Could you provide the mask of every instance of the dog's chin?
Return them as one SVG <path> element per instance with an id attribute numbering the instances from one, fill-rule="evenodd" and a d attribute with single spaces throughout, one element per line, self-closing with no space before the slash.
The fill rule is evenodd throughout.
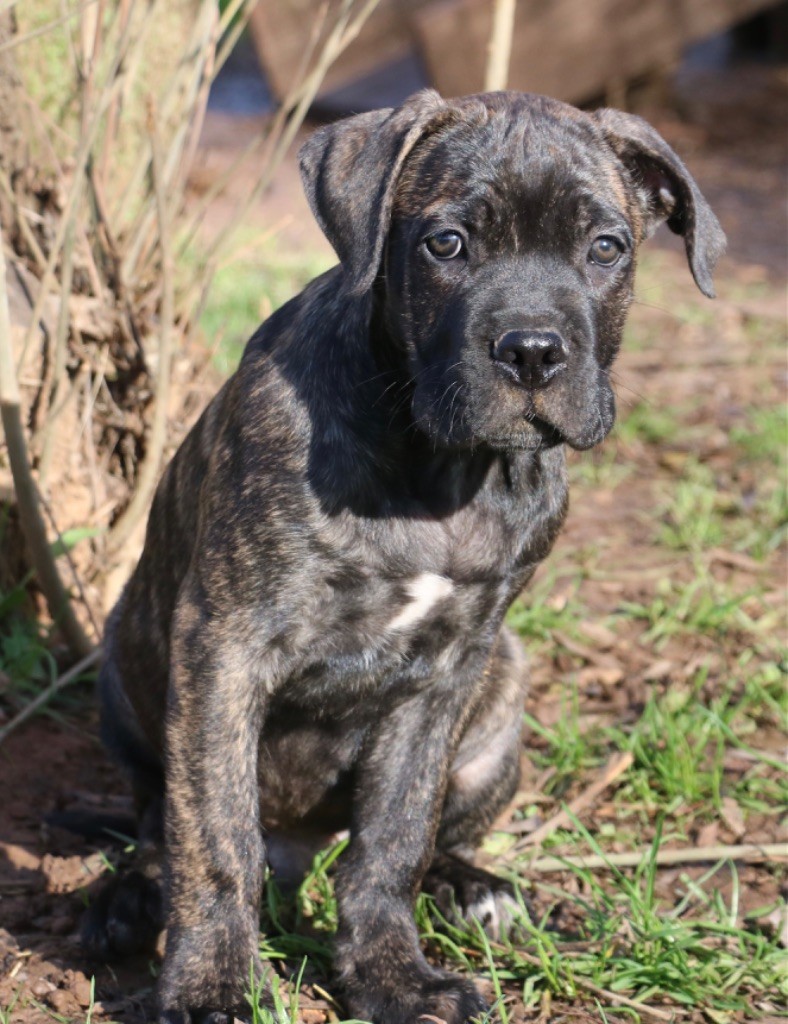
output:
<path id="1" fill-rule="evenodd" d="M 552 448 L 567 442 L 566 437 L 554 426 L 545 420 L 538 418 L 532 418 L 524 422 L 515 429 L 507 433 L 494 434 L 487 436 L 479 435 L 475 441 L 479 445 L 483 444 L 497 451 L 538 451 Z"/>
<path id="2" fill-rule="evenodd" d="M 463 414 L 454 416 L 449 423 L 431 415 L 432 409 L 425 405 L 420 417 L 414 407 L 414 420 L 436 448 L 460 450 L 478 450 L 485 447 L 499 452 L 526 451 L 543 451 L 564 444 L 578 451 L 588 450 L 603 441 L 612 427 L 615 417 L 615 405 L 612 394 L 608 391 L 582 415 L 578 415 L 578 410 L 566 409 L 563 403 L 555 403 L 552 409 L 540 402 L 538 412 L 534 402 L 530 400 L 528 410 L 519 412 L 515 417 L 490 414 L 488 409 L 479 416 L 466 408 Z"/>
<path id="3" fill-rule="evenodd" d="M 567 440 L 559 430 L 544 420 L 537 418 L 532 418 L 519 424 L 513 429 L 490 430 L 489 428 L 455 430 L 450 433 L 431 423 L 418 424 L 436 448 L 462 451 L 478 451 L 485 448 L 500 452 L 523 451 L 538 451 L 556 447 Z"/>

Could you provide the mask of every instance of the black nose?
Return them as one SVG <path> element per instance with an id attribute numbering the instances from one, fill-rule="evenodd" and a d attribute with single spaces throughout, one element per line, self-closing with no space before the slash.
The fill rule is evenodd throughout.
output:
<path id="1" fill-rule="evenodd" d="M 531 388 L 543 388 L 565 367 L 565 351 L 563 342 L 560 336 L 554 332 L 531 331 L 509 331 L 500 338 L 493 348 L 493 358 L 513 372 L 522 384 Z"/>

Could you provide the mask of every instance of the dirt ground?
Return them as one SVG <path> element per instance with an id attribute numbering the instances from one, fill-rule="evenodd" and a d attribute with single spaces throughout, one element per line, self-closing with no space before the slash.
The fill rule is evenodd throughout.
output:
<path id="1" fill-rule="evenodd" d="M 785 395 L 785 364 L 759 359 L 748 324 L 754 317 L 784 324 L 786 256 L 785 187 L 786 71 L 754 64 L 730 73 L 696 77 L 670 105 L 644 112 L 686 158 L 728 233 L 731 247 L 718 275 L 718 304 L 712 308 L 694 289 L 678 245 L 665 235 L 657 238 L 651 259 L 659 272 L 659 295 L 640 294 L 632 317 L 650 344 L 622 352 L 617 373 L 619 399 L 623 412 L 644 400 L 653 408 L 691 403 L 696 430 L 690 440 L 611 439 L 608 444 L 633 467 L 621 485 L 582 483 L 576 491 L 569 522 L 553 559 L 559 567 L 600 554 L 607 572 L 581 584 L 588 629 L 586 641 L 556 654 L 542 648 L 536 656 L 530 713 L 548 727 L 561 716 L 561 672 L 581 660 L 586 670 L 579 714 L 598 720 L 625 720 L 641 710 L 654 679 L 687 676 L 687 667 L 726 658 L 714 639 L 700 633 L 670 637 L 658 657 L 638 640 L 644 626 L 631 620 L 611 639 L 593 625 L 623 603 L 643 601 L 651 592 L 656 574 L 688 579 L 693 568 L 678 555 L 670 562 L 652 545 L 656 480 L 669 487 L 691 451 L 744 489 L 753 484 L 729 465 L 728 435 L 741 410 L 765 396 L 772 402 Z M 135 1024 L 150 1019 L 156 962 L 146 960 L 106 966 L 86 961 L 77 942 L 85 892 L 104 871 L 106 843 L 92 843 L 44 823 L 50 811 L 75 808 L 124 813 L 131 809 L 124 783 L 100 749 L 93 710 L 58 721 L 43 716 L 29 722 L 0 747 L 0 1009 L 17 1004 L 2 1020 L 10 1024 L 86 1020 L 91 1002 L 91 977 L 96 976 L 91 1020 Z M 263 226 L 280 225 L 282 247 L 325 246 L 307 212 L 291 157 L 253 218 Z M 784 607 L 785 562 L 778 556 L 763 564 L 722 550 L 715 569 L 723 580 L 759 578 L 764 606 Z M 242 142 L 248 126 L 209 114 L 195 190 L 202 190 Z M 744 832 L 725 820 L 697 842 L 773 842 L 781 840 L 774 816 L 749 815 Z M 779 891 L 779 878 L 766 869 L 743 866 L 740 876 L 742 908 L 768 903 Z M 330 1005 L 313 992 L 301 1013 L 312 1024 L 333 1018 Z M 555 1005 L 550 1020 L 601 1020 L 590 1011 Z M 756 745 L 781 757 L 785 738 L 765 731 Z M 615 815 L 615 807 L 602 801 L 593 814 L 596 826 Z M 523 790 L 539 785 L 539 770 L 527 762 Z M 696 309 L 713 318 L 714 331 L 708 325 L 676 311 Z M 565 585 L 559 577 L 552 600 L 560 604 Z M 221 220 L 223 207 L 219 202 L 211 216 Z"/>

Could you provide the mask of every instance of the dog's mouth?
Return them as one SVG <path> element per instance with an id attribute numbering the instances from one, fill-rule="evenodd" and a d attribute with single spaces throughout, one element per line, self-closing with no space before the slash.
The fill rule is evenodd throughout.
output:
<path id="1" fill-rule="evenodd" d="M 568 442 L 560 430 L 545 420 L 534 416 L 529 416 L 523 423 L 523 429 L 514 431 L 508 435 L 490 436 L 484 439 L 487 444 L 494 449 L 507 450 L 539 450 L 553 447 Z"/>

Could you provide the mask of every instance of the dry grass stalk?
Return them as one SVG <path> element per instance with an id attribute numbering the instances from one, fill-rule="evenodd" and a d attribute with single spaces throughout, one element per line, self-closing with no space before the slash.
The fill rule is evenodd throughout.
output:
<path id="1" fill-rule="evenodd" d="M 166 201 L 164 171 L 155 110 L 151 102 L 149 128 L 151 140 L 153 186 L 155 194 L 158 222 L 158 240 L 161 252 L 162 297 L 160 314 L 159 355 L 156 375 L 154 416 L 146 453 L 138 472 L 136 488 L 124 513 L 115 523 L 109 537 L 110 550 L 116 551 L 126 542 L 146 513 L 153 495 L 166 442 L 174 327 L 174 300 L 173 267 L 171 244 L 172 240 Z"/>
<path id="2" fill-rule="evenodd" d="M 493 11 L 493 21 L 489 45 L 484 87 L 486 91 L 506 90 L 508 81 L 516 4 L 516 0 L 495 0 Z"/>
<path id="3" fill-rule="evenodd" d="M 11 330 L 6 280 L 6 264 L 2 245 L 0 245 L 0 410 L 21 521 L 35 571 L 54 620 L 58 621 L 65 637 L 75 654 L 84 657 L 91 653 L 93 646 L 76 617 L 58 571 L 48 539 L 30 463 L 21 415 L 21 403 L 11 345 Z"/>
<path id="4" fill-rule="evenodd" d="M 788 859 L 788 843 L 765 844 L 717 845 L 711 846 L 674 849 L 660 849 L 652 856 L 656 866 L 671 866 L 684 864 L 711 863 L 719 861 L 739 861 L 768 863 Z M 547 873 L 564 871 L 572 866 L 593 870 L 638 867 L 653 855 L 650 849 L 583 856 L 573 855 L 562 857 L 553 856 L 540 858 L 528 864 L 528 870 Z"/>

